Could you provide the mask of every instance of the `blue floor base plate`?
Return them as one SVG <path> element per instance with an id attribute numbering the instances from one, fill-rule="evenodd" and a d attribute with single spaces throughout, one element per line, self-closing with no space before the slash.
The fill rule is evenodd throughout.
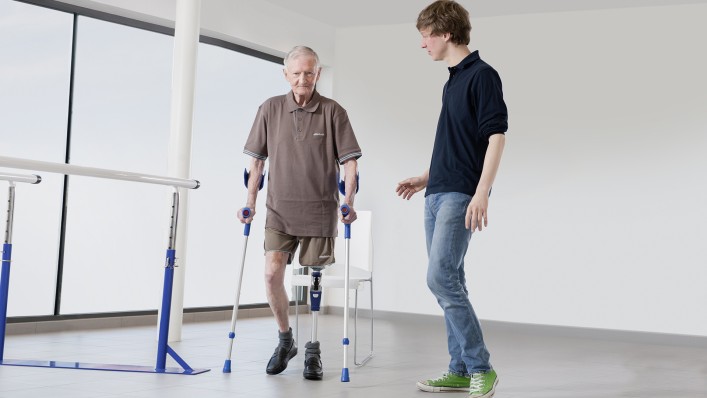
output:
<path id="1" fill-rule="evenodd" d="M 195 369 L 167 368 L 158 371 L 154 367 L 148 366 L 122 365 L 73 362 L 48 361 L 26 360 L 19 360 L 7 359 L 0 361 L 0 365 L 13 366 L 41 367 L 50 368 L 73 369 L 91 370 L 114 371 L 131 372 L 154 373 L 176 374 L 187 375 L 194 375 L 207 372 L 211 369 Z"/>

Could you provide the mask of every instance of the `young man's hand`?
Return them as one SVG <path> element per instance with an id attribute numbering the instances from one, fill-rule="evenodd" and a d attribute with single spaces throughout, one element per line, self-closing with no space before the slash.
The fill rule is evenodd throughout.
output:
<path id="1" fill-rule="evenodd" d="M 429 177 L 428 170 L 421 176 L 409 178 L 398 183 L 396 188 L 396 192 L 398 196 L 402 196 L 402 198 L 408 200 L 416 193 L 424 189 L 427 185 Z"/>
<path id="2" fill-rule="evenodd" d="M 471 229 L 472 234 L 476 230 L 480 231 L 488 225 L 487 211 L 488 207 L 488 195 L 477 194 L 472 197 L 472 199 L 467 208 L 465 220 L 465 225 L 466 229 Z"/>

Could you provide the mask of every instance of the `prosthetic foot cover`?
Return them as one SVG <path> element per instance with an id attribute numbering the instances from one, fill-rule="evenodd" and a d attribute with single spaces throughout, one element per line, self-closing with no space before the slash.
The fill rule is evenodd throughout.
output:
<path id="1" fill-rule="evenodd" d="M 322 367 L 321 356 L 320 344 L 317 340 L 317 342 L 307 342 L 306 345 L 304 369 L 303 375 L 305 379 L 314 380 L 321 380 L 323 377 L 323 371 Z"/>
<path id="2" fill-rule="evenodd" d="M 270 359 L 266 368 L 266 373 L 272 375 L 278 374 L 285 370 L 289 360 L 297 354 L 297 347 L 292 335 L 292 329 L 290 328 L 288 332 L 283 333 L 279 331 L 279 343 Z"/>

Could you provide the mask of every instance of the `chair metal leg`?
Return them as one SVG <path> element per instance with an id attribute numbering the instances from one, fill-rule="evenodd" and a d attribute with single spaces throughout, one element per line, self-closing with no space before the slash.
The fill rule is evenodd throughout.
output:
<path id="1" fill-rule="evenodd" d="M 370 312 L 370 327 L 371 325 L 370 334 L 370 350 L 368 355 L 360 362 L 358 362 L 357 357 L 357 340 L 358 342 L 357 333 L 358 309 L 358 289 L 355 289 L 355 296 L 354 319 L 354 364 L 358 367 L 364 366 L 374 355 L 373 348 L 373 325 L 374 321 L 373 306 L 373 283 L 371 278 L 370 283 L 370 305 L 371 303 Z"/>
<path id="2" fill-rule="evenodd" d="M 295 304 L 295 326 L 294 330 L 295 334 L 294 336 L 296 345 L 299 340 L 299 307 L 301 303 L 300 298 L 304 299 L 304 303 L 307 304 L 308 303 L 307 299 L 304 295 L 305 287 L 300 285 L 292 285 L 293 291 L 292 292 Z M 293 275 L 305 275 L 308 273 L 306 268 L 300 268 L 295 271 L 293 269 Z"/>
<path id="3" fill-rule="evenodd" d="M 295 300 L 295 343 L 296 345 L 299 340 L 298 336 L 299 328 L 299 299 L 301 296 L 303 287 L 301 286 L 293 286 L 293 293 Z"/>

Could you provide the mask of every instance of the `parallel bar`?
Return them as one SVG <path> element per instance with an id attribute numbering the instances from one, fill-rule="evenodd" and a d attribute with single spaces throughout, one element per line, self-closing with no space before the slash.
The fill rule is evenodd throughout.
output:
<path id="1" fill-rule="evenodd" d="M 93 364 L 74 362 L 10 360 L 4 359 L 4 351 L 6 314 L 9 285 L 9 275 L 12 249 L 11 238 L 14 204 L 14 195 L 15 181 L 37 183 L 41 181 L 40 176 L 24 176 L 13 174 L 0 173 L 0 179 L 9 180 L 8 217 L 5 241 L 2 252 L 2 265 L 0 273 L 0 365 L 100 370 L 182 374 L 197 374 L 209 371 L 209 369 L 193 369 L 173 350 L 166 344 L 169 331 L 170 306 L 172 297 L 172 288 L 175 263 L 175 251 L 179 209 L 179 187 L 193 189 L 200 187 L 198 181 L 141 174 L 71 165 L 63 163 L 55 163 L 0 156 L 0 166 L 24 169 L 40 170 L 68 175 L 78 175 L 172 186 L 174 189 L 169 241 L 168 245 L 163 294 L 163 301 L 159 335 L 157 362 L 155 367 L 100 364 Z M 169 368 L 165 366 L 168 353 L 182 368 Z"/>
<path id="2" fill-rule="evenodd" d="M 0 156 L 0 166 L 12 168 L 43 171 L 71 175 L 77 175 L 118 180 L 130 181 L 194 189 L 200 187 L 200 181 L 151 175 L 122 171 L 81 166 L 62 163 L 58 163 Z"/>
<path id="3" fill-rule="evenodd" d="M 41 177 L 37 175 L 23 175 L 19 174 L 7 173 L 0 171 L 0 180 L 26 183 L 37 184 L 41 182 Z"/>

